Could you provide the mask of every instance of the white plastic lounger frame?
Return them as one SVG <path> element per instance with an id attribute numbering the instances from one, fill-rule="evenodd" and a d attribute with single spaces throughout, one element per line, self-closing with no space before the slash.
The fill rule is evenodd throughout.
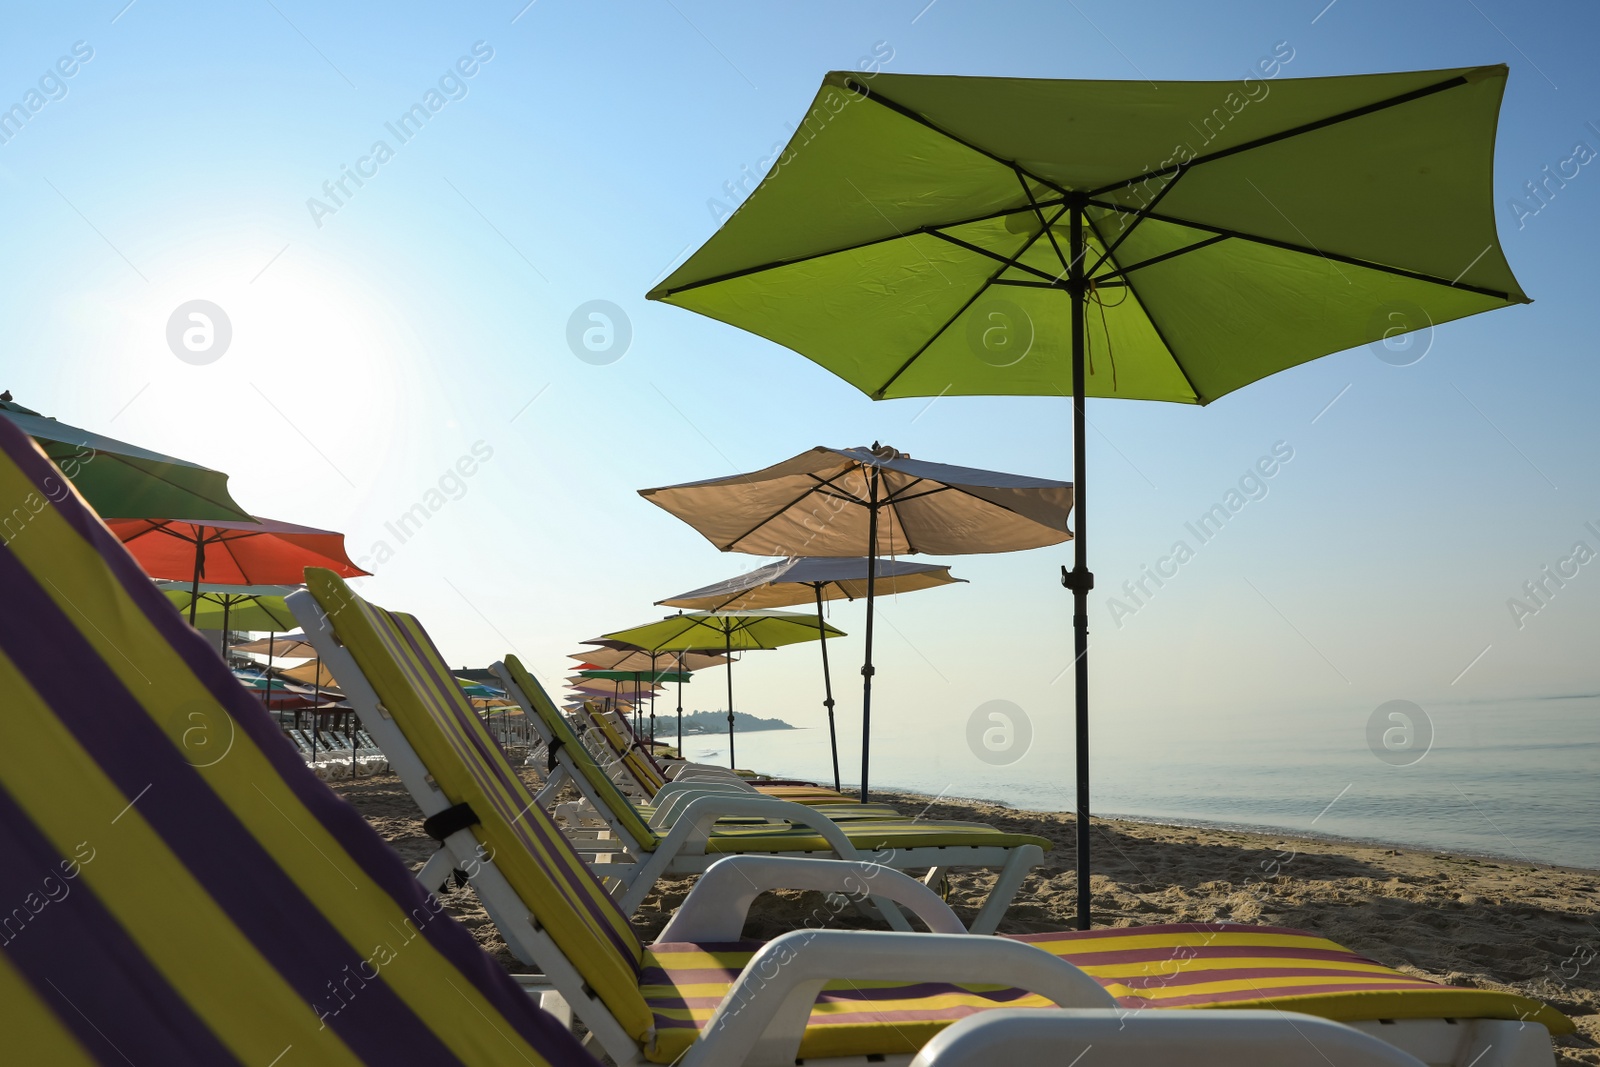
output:
<path id="1" fill-rule="evenodd" d="M 830 852 L 785 852 L 781 855 L 830 856 L 848 860 L 869 860 L 898 870 L 927 868 L 930 886 L 951 867 L 998 868 L 996 883 L 972 924 L 971 933 L 992 934 L 1031 869 L 1044 859 L 1042 849 L 1033 843 L 1014 846 L 923 846 L 894 849 L 868 855 L 856 850 L 842 827 L 810 807 L 750 792 L 706 791 L 674 810 L 672 826 L 654 850 L 646 848 L 591 790 L 581 774 L 569 766 L 567 775 L 596 809 L 633 863 L 613 873 L 626 885 L 618 904 L 630 916 L 661 877 L 701 874 L 722 855 L 705 851 L 718 820 L 724 816 L 746 816 L 785 821 L 812 828 L 832 847 Z M 507 688 L 508 694 L 536 720 L 529 697 L 511 678 L 502 661 L 490 667 Z M 885 919 L 897 929 L 909 929 L 893 909 L 882 909 Z"/>
<path id="2" fill-rule="evenodd" d="M 1378 1039 L 1342 1024 L 1310 1016 L 1270 1011 L 1142 1011 L 1091 1009 L 1048 1010 L 998 1009 L 969 1017 L 937 1034 L 914 1059 L 912 1067 L 992 1067 L 997 1063 L 1054 1064 L 1084 1063 L 1123 1067 L 1242 1067 L 1300 1067 L 1316 1063 L 1341 1067 L 1424 1067 L 1422 1061 Z"/>

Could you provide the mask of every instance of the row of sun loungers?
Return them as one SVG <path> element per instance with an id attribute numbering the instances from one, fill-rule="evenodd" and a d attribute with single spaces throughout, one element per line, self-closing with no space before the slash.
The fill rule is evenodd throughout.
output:
<path id="1" fill-rule="evenodd" d="M 964 1067 L 1010 1055 L 1040 1062 L 1120 1064 L 1550 1065 L 1550 1035 L 1572 1025 L 1550 1007 L 1511 994 L 1447 986 L 1393 970 L 1306 931 L 1213 923 L 1009 936 L 987 934 L 1049 842 L 976 824 L 930 822 L 876 809 L 833 820 L 850 798 L 637 764 L 594 718 L 585 731 L 608 740 L 599 760 L 556 714 L 534 678 L 507 656 L 503 675 L 543 734 L 546 775 L 537 793 L 483 727 L 417 619 L 367 603 L 329 572 L 312 570 L 290 603 L 441 847 L 414 875 L 355 810 L 315 779 L 305 756 L 155 589 L 77 496 L 54 500 L 61 475 L 22 434 L 0 423 L 0 500 L 51 500 L 0 548 L 0 690 L 9 725 L 0 753 L 0 900 L 0 1003 L 7 1005 L 6 1057 L 17 1063 L 597 1065 L 602 1054 L 615 1063 L 774 1067 L 814 1061 Z M 921 930 L 800 929 L 764 943 L 742 938 L 747 908 L 760 892 L 788 886 L 875 904 L 889 922 Z M 432 892 L 455 870 L 465 875 L 515 956 L 537 972 L 513 978 L 484 953 Z M 958 865 L 996 870 L 995 887 L 969 928 L 926 884 L 905 873 Z M 646 945 L 629 918 L 659 876 L 699 876 L 660 938 Z M 565 783 L 584 798 L 565 830 L 547 809 Z"/>

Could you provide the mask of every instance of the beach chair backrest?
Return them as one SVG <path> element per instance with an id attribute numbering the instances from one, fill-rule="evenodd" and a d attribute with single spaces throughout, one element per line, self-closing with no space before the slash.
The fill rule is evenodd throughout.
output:
<path id="1" fill-rule="evenodd" d="M 653 795 L 665 785 L 665 779 L 654 771 L 644 758 L 638 747 L 632 744 L 610 715 L 585 703 L 584 712 L 599 731 L 612 752 L 620 758 L 630 774 L 642 788 Z"/>
<path id="2" fill-rule="evenodd" d="M 599 801 L 644 848 L 653 850 L 660 840 L 628 800 L 603 771 L 584 747 L 538 681 L 523 665 L 516 655 L 507 655 L 503 662 L 510 677 L 530 703 L 532 712 L 553 739 L 551 749 L 565 752 Z"/>
<path id="3" fill-rule="evenodd" d="M 0 930 L 0 985 L 6 1062 L 37 1064 L 184 1063 L 596 1065 L 552 1016 L 543 1013 L 421 886 L 361 814 L 316 779 L 260 702 L 239 684 L 213 647 L 187 624 L 50 462 L 9 422 L 0 418 L 0 706 L 5 714 L 0 759 Z"/>
<path id="4" fill-rule="evenodd" d="M 307 568 L 307 586 L 345 647 L 439 788 L 453 804 L 468 804 L 479 821 L 473 829 L 497 869 L 504 875 L 527 908 L 621 1024 L 638 1038 L 652 1026 L 652 1016 L 637 988 L 643 946 L 622 912 L 549 816 L 537 805 L 532 791 L 513 770 L 454 679 L 432 640 L 413 616 L 377 607 L 358 596 L 342 579 L 327 569 Z"/>

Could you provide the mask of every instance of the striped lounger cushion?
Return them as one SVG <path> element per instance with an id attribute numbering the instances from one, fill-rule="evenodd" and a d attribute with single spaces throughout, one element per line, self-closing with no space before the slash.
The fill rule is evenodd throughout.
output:
<path id="1" fill-rule="evenodd" d="M 405 1063 L 597 1067 L 571 1036 L 531 1000 L 417 882 L 361 815 L 318 781 L 257 700 L 243 689 L 207 641 L 190 628 L 40 451 L 8 421 L 0 417 L 0 501 L 16 508 L 0 531 L 0 706 L 6 723 L 0 759 L 0 993 L 4 1062 L 46 1065 L 111 1064 L 388 1065 Z"/>
<path id="2" fill-rule="evenodd" d="M 1571 1032 L 1573 1023 L 1541 1003 L 1508 993 L 1452 987 L 1396 971 L 1315 935 L 1289 929 L 1225 924 L 1174 924 L 1016 936 L 1070 961 L 1093 976 L 1126 1008 L 1278 1008 L 1342 1021 L 1442 1017 L 1524 1019 L 1544 1024 L 1553 1033 Z M 933 983 L 839 982 L 825 987 L 800 1048 L 801 1058 L 914 1051 L 952 1021 L 991 1007 L 1049 1007 L 1045 999 L 1018 989 Z M 761 942 L 723 944 L 656 944 L 647 950 L 640 986 L 656 1017 L 657 1037 L 649 1055 L 657 1062 L 671 1062 L 690 1045 Z"/>

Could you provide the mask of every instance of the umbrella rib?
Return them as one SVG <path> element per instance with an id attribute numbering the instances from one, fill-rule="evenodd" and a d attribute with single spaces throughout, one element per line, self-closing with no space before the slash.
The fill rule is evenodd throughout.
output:
<path id="1" fill-rule="evenodd" d="M 823 486 L 834 488 L 831 484 L 834 479 L 841 477 L 850 470 L 848 464 L 836 474 L 827 479 L 817 479 L 818 486 L 810 487 L 783 507 L 775 511 L 739 536 L 730 541 L 724 551 L 730 551 L 734 546 L 801 502 L 807 496 L 817 492 Z M 810 477 L 816 478 L 814 474 Z"/>
<path id="2" fill-rule="evenodd" d="M 650 299 L 658 299 L 786 266 L 795 265 L 920 235 L 938 236 L 936 228 L 956 228 L 1017 214 L 1033 212 L 1031 204 L 1017 207 L 1002 208 L 952 222 L 934 224 L 865 240 L 858 243 L 742 268 L 670 288 L 653 290 L 646 296 Z M 1038 202 L 1043 206 L 1059 206 L 1065 201 L 1053 198 Z"/>
<path id="3" fill-rule="evenodd" d="M 982 156 L 1028 177 L 1065 197 L 1072 194 L 1067 189 L 1054 182 L 1028 171 L 1013 160 L 1006 159 L 968 141 L 945 129 L 913 110 L 870 90 L 853 79 L 846 78 L 845 87 L 865 99 L 873 101 L 906 118 Z"/>
<path id="4" fill-rule="evenodd" d="M 1125 267 L 1121 267 L 1109 274 L 1095 280 L 1102 285 L 1109 284 L 1104 279 L 1121 280 L 1125 285 L 1127 275 L 1134 271 L 1163 262 L 1189 252 L 1229 239 L 1229 234 L 1215 234 L 1200 241 L 1135 263 Z"/>
<path id="5" fill-rule="evenodd" d="M 1062 268 L 1061 274 L 1055 279 L 1059 281 L 1067 274 L 1071 272 L 1068 258 L 1063 254 L 1052 229 L 1053 220 L 1046 221 L 1042 210 L 1035 201 L 1031 191 L 1028 187 L 1021 168 L 1013 164 L 1013 171 L 1016 175 L 1023 193 L 1040 224 L 1042 231 L 1048 238 Z M 1063 207 L 1063 211 L 1056 215 L 1057 221 L 1068 208 Z"/>
<path id="6" fill-rule="evenodd" d="M 1132 223 L 1128 224 L 1111 244 L 1105 249 L 1091 268 L 1085 272 L 1087 277 L 1093 278 L 1095 272 L 1109 260 L 1112 260 L 1117 249 L 1150 214 L 1161 201 L 1188 171 L 1180 168 L 1152 199 L 1140 209 Z"/>
<path id="7" fill-rule="evenodd" d="M 1053 284 L 1059 284 L 1059 279 L 1049 273 L 1019 262 L 1016 258 L 1004 256 L 932 228 L 926 227 L 921 231 L 969 251 L 1001 263 L 1006 268 L 1013 267 L 1047 280 Z M 1033 244 L 1032 239 L 1021 251 L 1025 252 Z M 1049 232 L 1047 227 L 1041 232 Z"/>
<path id="8" fill-rule="evenodd" d="M 1131 280 L 1124 276 L 1122 280 L 1128 291 L 1133 295 L 1151 328 L 1155 333 L 1175 366 L 1183 376 L 1197 402 L 1203 406 L 1207 402 L 1186 368 L 1178 356 L 1176 351 L 1157 321 L 1151 308 L 1138 292 Z M 1095 228 L 1094 221 L 1085 214 L 1085 219 L 1092 232 Z M 1085 334 L 1086 345 L 1088 338 L 1088 330 Z M 1199 246 L 1191 246 L 1189 250 Z M 1224 239 L 1219 236 L 1217 240 Z"/>
<path id="9" fill-rule="evenodd" d="M 1404 268 L 1390 266 L 1369 260 L 1296 244 L 1274 238 L 1248 233 L 1197 221 L 1151 212 L 1148 217 L 1155 220 L 1280 249 L 1323 258 L 1330 261 L 1386 273 L 1491 297 L 1509 302 L 1513 299 L 1509 293 Z M 1120 210 L 1117 204 L 1105 201 L 1089 201 L 1093 206 L 1111 210 Z M 1197 244 L 1188 251 L 1201 246 Z"/>
<path id="10" fill-rule="evenodd" d="M 1188 161 L 1106 185 L 1091 191 L 1088 195 L 1093 198 L 1178 171 L 1221 159 L 1358 118 L 1423 98 L 1448 89 L 1468 84 L 1468 78 L 1461 74 L 1445 81 L 1318 120 L 1192 159 Z"/>
<path id="11" fill-rule="evenodd" d="M 988 279 L 913 353 L 903 363 L 878 389 L 867 394 L 874 399 L 884 399 L 884 394 L 912 364 L 922 357 L 931 346 L 979 299 L 994 285 L 1009 265 L 1002 265 L 990 275 Z M 1025 254 L 1048 228 L 1032 235 L 1016 253 L 1017 258 Z M 1064 207 L 1051 222 L 1057 220 L 1068 210 Z M 1023 266 L 1014 262 L 1010 265 Z"/>

